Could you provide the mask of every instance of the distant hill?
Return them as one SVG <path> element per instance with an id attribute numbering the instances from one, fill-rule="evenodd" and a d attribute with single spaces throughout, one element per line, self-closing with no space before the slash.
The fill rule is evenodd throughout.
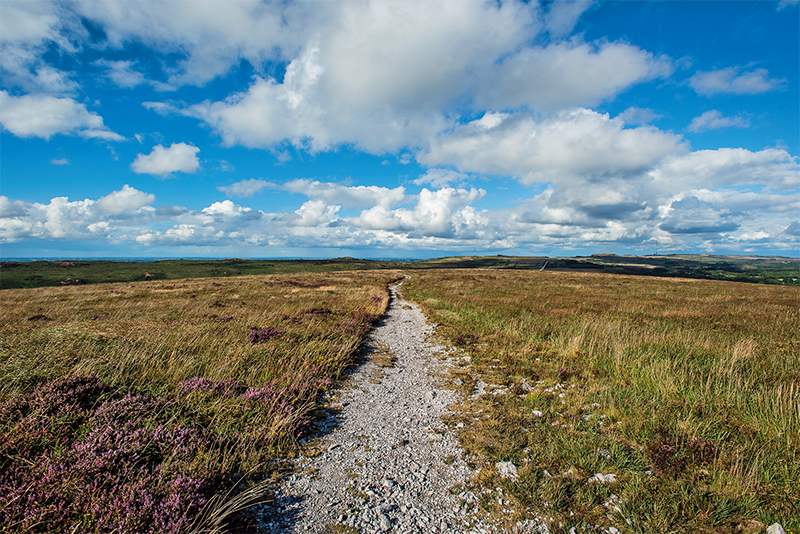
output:
<path id="1" fill-rule="evenodd" d="M 458 256 L 411 262 L 363 260 L 348 257 L 325 260 L 252 260 L 234 259 L 212 260 L 168 260 L 145 262 L 105 261 L 65 261 L 0 262 L 0 289 L 173 279 L 285 273 L 385 269 L 441 269 L 466 268 L 587 271 L 631 275 L 709 279 L 780 285 L 800 286 L 800 259 L 781 257 L 694 255 L 621 256 L 612 254 L 595 254 L 583 257 L 495 256 Z"/>

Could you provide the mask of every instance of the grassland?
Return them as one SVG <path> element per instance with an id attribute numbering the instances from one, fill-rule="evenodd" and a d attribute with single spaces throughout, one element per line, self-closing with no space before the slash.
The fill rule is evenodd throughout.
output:
<path id="1" fill-rule="evenodd" d="M 277 260 L 273 261 L 232 259 L 218 260 L 185 260 L 181 259 L 143 262 L 117 261 L 79 261 L 75 260 L 18 262 L 14 261 L 0 262 L 0 289 L 24 288 L 103 283 L 172 280 L 191 278 L 219 277 L 223 278 L 249 275 L 307 273 L 398 268 L 398 263 L 345 258 L 326 260 Z"/>
<path id="2" fill-rule="evenodd" d="M 139 262 L 117 261 L 40 261 L 24 262 L 6 261 L 0 262 L 0 289 L 25 288 L 103 283 L 149 281 L 209 277 L 228 278 L 247 275 L 304 273 L 319 273 L 339 271 L 385 269 L 401 269 L 405 270 L 471 268 L 589 272 L 664 277 L 675 277 L 726 280 L 777 285 L 800 286 L 800 258 L 696 255 L 619 256 L 607 254 L 599 254 L 586 257 L 562 258 L 507 256 L 472 256 L 450 257 L 411 262 L 362 260 L 351 258 L 339 258 L 327 260 L 170 260 Z"/>
<path id="3" fill-rule="evenodd" d="M 0 525 L 13 532 L 206 532 L 229 520 L 240 530 L 248 527 L 247 515 L 226 517 L 226 508 L 244 508 L 254 498 L 263 497 L 262 486 L 247 488 L 276 474 L 278 459 L 293 454 L 313 419 L 316 400 L 351 364 L 363 340 L 388 303 L 387 283 L 401 276 L 396 271 L 369 271 L 161 281 L 4 290 L 0 295 Z"/>
<path id="4" fill-rule="evenodd" d="M 403 292 L 421 305 L 442 336 L 468 353 L 473 362 L 455 371 L 465 393 L 487 392 L 466 401 L 453 416 L 466 451 L 489 459 L 476 482 L 490 489 L 503 488 L 502 502 L 487 494 L 481 506 L 509 523 L 532 517 L 549 518 L 552 532 L 587 532 L 613 527 L 624 533 L 686 532 L 751 534 L 776 521 L 797 534 L 800 524 L 800 288 L 789 287 L 798 267 L 781 259 L 672 259 L 687 269 L 697 263 L 694 280 L 663 272 L 665 259 L 614 257 L 563 260 L 501 257 L 452 258 L 402 265 L 342 259 L 328 262 L 184 262 L 116 265 L 2 264 L 3 288 L 11 279 L 8 273 L 26 273 L 27 283 L 57 286 L 0 290 L 0 525 L 19 532 L 208 532 L 226 523 L 239 532 L 253 527 L 246 513 L 231 513 L 264 496 L 286 456 L 291 456 L 312 424 L 318 398 L 337 381 L 388 302 L 387 283 L 402 276 L 399 270 L 370 270 L 384 265 L 402 266 L 412 277 Z M 736 270 L 748 270 L 760 284 L 702 280 L 705 276 L 727 277 Z M 511 461 L 519 468 L 517 480 L 498 478 L 496 461 Z M 629 268 L 652 276 L 625 275 Z M 213 278 L 180 278 L 200 274 Z"/>
<path id="5" fill-rule="evenodd" d="M 430 320 L 440 324 L 439 334 L 469 353 L 473 363 L 455 372 L 466 393 L 471 394 L 479 383 L 487 393 L 467 401 L 452 422 L 462 422 L 461 440 L 468 452 L 489 458 L 479 480 L 488 488 L 501 487 L 514 512 L 502 512 L 510 505 L 487 497 L 482 504 L 488 511 L 505 517 L 510 524 L 529 517 L 552 518 L 551 528 L 562 533 L 575 526 L 578 532 L 614 527 L 621 532 L 742 532 L 763 532 L 765 526 L 778 521 L 793 532 L 800 530 L 800 362 L 800 291 L 796 288 L 724 282 L 587 273 L 485 269 L 416 271 L 404 293 L 422 305 Z M 518 468 L 518 479 L 501 479 L 492 466 L 499 461 L 512 461 Z"/>

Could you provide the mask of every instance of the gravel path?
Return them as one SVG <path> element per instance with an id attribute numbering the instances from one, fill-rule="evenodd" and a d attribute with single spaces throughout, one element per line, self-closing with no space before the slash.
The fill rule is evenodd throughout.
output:
<path id="1" fill-rule="evenodd" d="M 322 453 L 314 457 L 301 457 L 294 463 L 298 473 L 286 479 L 274 504 L 264 510 L 264 525 L 269 533 L 366 533 L 377 532 L 408 533 L 489 533 L 494 529 L 478 521 L 471 511 L 476 503 L 476 496 L 463 488 L 475 473 L 465 463 L 462 449 L 440 419 L 457 399 L 456 391 L 441 388 L 443 366 L 458 359 L 459 355 L 427 340 L 433 329 L 417 307 L 398 296 L 399 284 L 391 287 L 392 297 L 385 320 L 372 331 L 370 343 L 373 352 L 369 361 L 355 370 L 344 388 L 329 397 L 332 411 L 340 411 L 321 423 Z M 442 353 L 451 357 L 441 363 Z"/>

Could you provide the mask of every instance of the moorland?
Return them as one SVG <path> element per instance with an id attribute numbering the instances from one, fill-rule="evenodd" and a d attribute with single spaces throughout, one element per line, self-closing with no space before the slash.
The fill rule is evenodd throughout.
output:
<path id="1" fill-rule="evenodd" d="M 503 488 L 507 502 L 482 501 L 484 512 L 510 525 L 523 518 L 552 517 L 551 531 L 589 532 L 612 526 L 622 532 L 763 532 L 773 521 L 796 533 L 800 528 L 800 304 L 800 261 L 791 258 L 597 256 L 583 258 L 468 257 L 400 263 L 346 259 L 297 262 L 230 260 L 138 263 L 106 262 L 3 262 L 0 278 L 0 523 L 19 532 L 206 532 L 225 527 L 239 532 L 256 528 L 247 506 L 265 498 L 310 433 L 322 394 L 341 382 L 346 369 L 357 361 L 363 341 L 388 306 L 388 284 L 409 274 L 403 294 L 420 305 L 443 339 L 471 356 L 471 363 L 452 371 L 466 394 L 481 385 L 488 394 L 466 399 L 450 416 L 465 450 L 481 469 L 474 484 Z M 499 460 L 519 467 L 517 479 L 501 478 L 494 467 Z"/>

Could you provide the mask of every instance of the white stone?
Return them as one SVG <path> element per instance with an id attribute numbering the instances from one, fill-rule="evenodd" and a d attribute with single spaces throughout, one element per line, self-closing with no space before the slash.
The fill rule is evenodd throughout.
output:
<path id="1" fill-rule="evenodd" d="M 588 479 L 588 483 L 607 484 L 611 484 L 616 482 L 617 474 L 607 474 L 597 473 Z"/>
<path id="2" fill-rule="evenodd" d="M 513 463 L 509 461 L 510 462 L 496 462 L 495 467 L 499 476 L 504 479 L 516 480 L 518 477 L 517 467 Z"/>
<path id="3" fill-rule="evenodd" d="M 787 534 L 786 530 L 783 527 L 780 523 L 774 523 L 767 528 L 767 534 Z"/>

